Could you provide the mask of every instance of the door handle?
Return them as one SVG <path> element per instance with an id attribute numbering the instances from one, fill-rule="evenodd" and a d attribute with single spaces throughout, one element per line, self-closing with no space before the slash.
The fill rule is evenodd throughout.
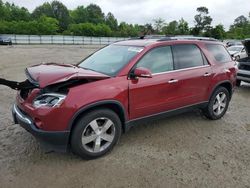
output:
<path id="1" fill-rule="evenodd" d="M 176 83 L 179 81 L 175 79 L 172 79 L 168 81 L 169 84 Z"/>
<path id="2" fill-rule="evenodd" d="M 206 73 L 202 76 L 207 77 L 211 75 L 211 73 L 206 72 L 208 73 Z"/>

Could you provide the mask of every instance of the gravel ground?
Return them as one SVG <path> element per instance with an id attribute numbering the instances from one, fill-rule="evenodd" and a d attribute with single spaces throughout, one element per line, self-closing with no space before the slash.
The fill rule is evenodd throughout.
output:
<path id="1" fill-rule="evenodd" d="M 45 153 L 36 140 L 18 125 L 13 126 L 10 109 L 15 97 L 15 91 L 0 85 L 0 187 L 23 187 L 27 188 L 32 187 L 65 187 L 69 188 L 82 187 L 197 187 L 250 187 L 250 85 L 245 84 L 241 87 L 236 89 L 227 114 L 219 121 L 209 121 L 203 117 L 196 111 L 158 121 L 151 123 L 138 125 L 122 137 L 119 143 L 110 154 L 97 160 L 85 161 L 72 154 L 50 153 Z M 95 50 L 98 47 L 76 46 L 16 46 L 10 47 L 0 46 L 0 77 L 21 81 L 25 79 L 24 68 L 31 65 L 43 62 L 51 62 L 72 63 L 77 62 Z"/>

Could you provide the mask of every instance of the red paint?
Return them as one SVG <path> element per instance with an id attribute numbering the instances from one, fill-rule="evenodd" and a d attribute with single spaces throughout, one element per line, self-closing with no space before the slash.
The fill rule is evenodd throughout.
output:
<path id="1" fill-rule="evenodd" d="M 146 45 L 143 51 L 134 58 L 120 71 L 116 77 L 112 77 L 99 73 L 68 65 L 48 64 L 43 64 L 28 68 L 28 71 L 33 78 L 39 82 L 41 89 L 49 85 L 73 79 L 87 78 L 97 80 L 96 81 L 76 86 L 70 89 L 65 100 L 61 106 L 56 108 L 40 108 L 36 109 L 32 106 L 32 102 L 37 95 L 38 89 L 33 90 L 29 97 L 24 101 L 18 94 L 17 99 L 17 105 L 37 122 L 42 129 L 48 131 L 62 131 L 67 129 L 74 114 L 83 107 L 96 102 L 106 100 L 116 100 L 122 104 L 126 112 L 127 120 L 131 120 L 161 112 L 175 109 L 194 104 L 208 101 L 211 94 L 215 86 L 222 81 L 229 81 L 234 87 L 236 76 L 236 71 L 235 62 L 223 63 L 217 63 L 205 47 L 204 43 L 212 43 L 214 42 L 192 41 L 173 41 L 153 42 L 145 40 L 132 42 L 132 40 L 121 43 L 124 45 Z M 208 66 L 194 68 L 186 70 L 178 70 L 156 75 L 152 75 L 152 78 L 129 78 L 130 71 L 140 58 L 151 49 L 160 46 L 176 44 L 188 43 L 195 44 L 202 50 L 209 62 Z M 148 70 L 139 70 L 139 73 L 148 73 Z M 168 83 L 172 80 L 179 80 L 175 83 Z M 204 78 L 204 74 L 210 75 Z"/>

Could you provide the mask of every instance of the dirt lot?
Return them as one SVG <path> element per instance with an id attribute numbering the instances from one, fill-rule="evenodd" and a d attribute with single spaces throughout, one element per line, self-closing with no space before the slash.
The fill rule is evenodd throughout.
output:
<path id="1" fill-rule="evenodd" d="M 91 161 L 84 161 L 72 154 L 46 153 L 40 147 L 36 140 L 28 133 L 17 125 L 13 126 L 10 109 L 15 97 L 15 91 L 0 85 L 0 187 L 33 187 L 65 187 L 69 188 L 78 187 L 197 187 L 250 187 L 250 86 L 246 84 L 236 90 L 228 112 L 223 119 L 216 121 L 210 121 L 199 115 L 199 112 L 192 112 L 147 124 L 143 124 L 136 127 L 122 137 L 119 143 L 110 154 L 100 159 Z M 12 47 L 0 46 L 0 77 L 21 81 L 25 79 L 24 68 L 31 65 L 43 62 L 52 62 L 73 63 L 78 61 L 96 49 L 79 46 L 16 46 Z"/>

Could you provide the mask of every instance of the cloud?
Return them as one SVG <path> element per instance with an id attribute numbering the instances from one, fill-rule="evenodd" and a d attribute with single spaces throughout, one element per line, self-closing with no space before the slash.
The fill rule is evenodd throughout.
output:
<path id="1" fill-rule="evenodd" d="M 196 8 L 200 6 L 206 6 L 209 10 L 210 14 L 213 19 L 212 25 L 214 25 L 222 23 L 227 29 L 232 24 L 235 18 L 241 15 L 247 16 L 250 11 L 250 1 L 244 0 L 237 0 L 239 1 L 231 0 L 184 0 L 174 0 L 170 1 L 162 0 L 100 0 L 84 0 L 86 1 L 78 0 L 61 0 L 69 9 L 73 9 L 80 5 L 86 6 L 91 3 L 94 3 L 99 5 L 105 13 L 112 12 L 118 20 L 119 22 L 124 21 L 135 24 L 135 23 L 142 24 L 148 23 L 152 23 L 153 19 L 158 18 L 162 18 L 168 22 L 181 19 L 182 17 L 187 20 L 190 26 L 194 26 L 194 16 L 196 13 Z M 27 7 L 31 12 L 37 6 L 41 4 L 47 0 L 9 0 L 9 2 L 13 2 L 17 5 Z"/>

